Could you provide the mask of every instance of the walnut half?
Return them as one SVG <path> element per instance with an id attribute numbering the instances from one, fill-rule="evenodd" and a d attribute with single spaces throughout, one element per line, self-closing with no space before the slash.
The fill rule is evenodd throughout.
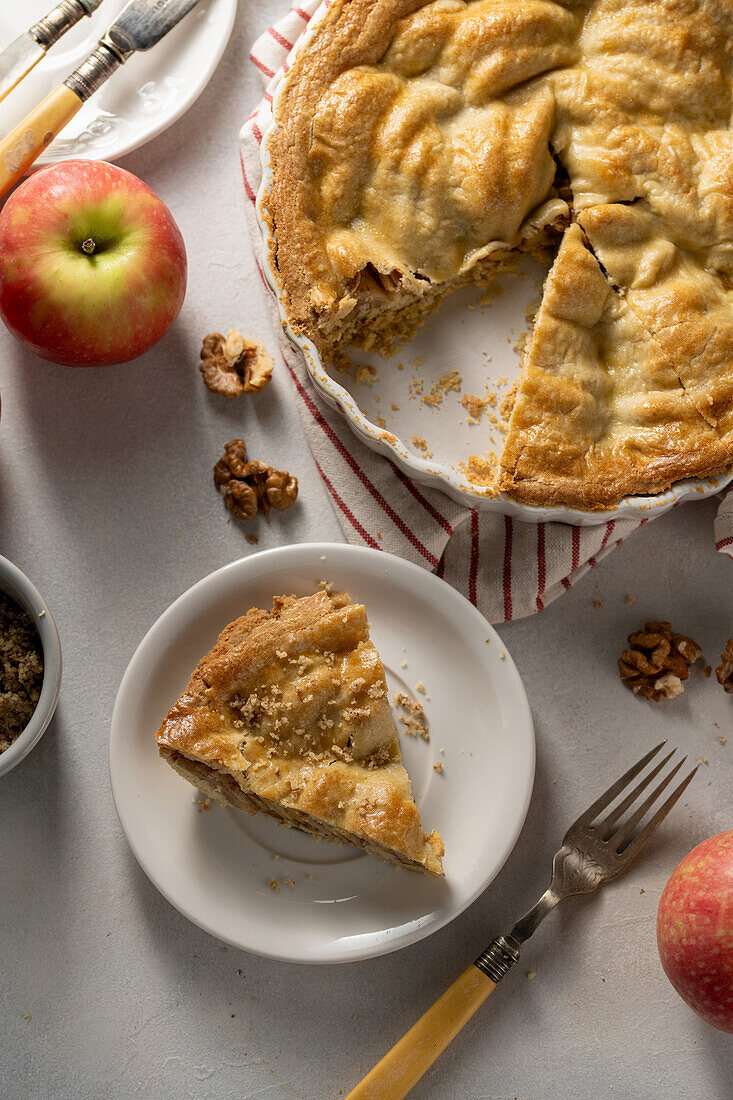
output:
<path id="1" fill-rule="evenodd" d="M 201 361 L 199 367 L 208 390 L 230 398 L 240 397 L 242 393 L 258 393 L 268 384 L 275 362 L 263 346 L 242 336 L 236 329 L 231 329 L 225 337 L 219 333 L 210 333 L 204 339 L 201 351 Z"/>
<path id="2" fill-rule="evenodd" d="M 723 687 L 725 692 L 729 694 L 733 694 L 733 637 L 727 641 L 726 646 L 721 655 L 721 665 L 716 668 L 716 677 L 718 681 Z"/>
<path id="3" fill-rule="evenodd" d="M 236 439 L 225 444 L 225 453 L 214 466 L 214 482 L 221 492 L 227 507 L 238 518 L 252 518 L 261 510 L 267 517 L 271 507 L 277 510 L 285 510 L 295 502 L 298 492 L 298 480 L 287 472 L 270 467 L 257 460 L 248 460 L 244 440 Z"/>
<path id="4" fill-rule="evenodd" d="M 631 649 L 624 651 L 618 661 L 621 679 L 629 686 L 634 693 L 652 701 L 674 698 L 684 690 L 682 681 L 688 679 L 690 667 L 702 654 L 701 648 L 690 637 L 673 633 L 669 622 L 647 622 L 643 629 L 628 635 L 628 641 Z"/>

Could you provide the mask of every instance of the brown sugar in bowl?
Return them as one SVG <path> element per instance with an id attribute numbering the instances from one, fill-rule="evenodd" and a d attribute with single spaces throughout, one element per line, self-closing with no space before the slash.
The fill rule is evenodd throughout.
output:
<path id="1" fill-rule="evenodd" d="M 45 602 L 36 588 L 25 574 L 6 558 L 0 556 L 0 593 L 6 595 L 27 613 L 40 638 L 43 655 L 43 679 L 40 695 L 34 711 L 27 724 L 9 747 L 0 754 L 0 777 L 11 771 L 35 746 L 47 728 L 55 711 L 59 694 L 62 670 L 62 661 L 60 641 L 54 620 Z"/>

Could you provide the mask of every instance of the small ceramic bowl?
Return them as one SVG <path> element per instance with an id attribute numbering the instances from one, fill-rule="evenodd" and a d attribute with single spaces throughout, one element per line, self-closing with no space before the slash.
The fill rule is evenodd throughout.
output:
<path id="1" fill-rule="evenodd" d="M 10 747 L 0 755 L 0 777 L 12 770 L 31 750 L 40 739 L 48 726 L 55 711 L 59 694 L 62 671 L 62 659 L 59 637 L 54 620 L 39 592 L 27 577 L 7 559 L 0 555 L 0 591 L 11 598 L 28 613 L 40 636 L 44 660 L 44 673 L 42 689 L 36 709 L 28 724 Z"/>

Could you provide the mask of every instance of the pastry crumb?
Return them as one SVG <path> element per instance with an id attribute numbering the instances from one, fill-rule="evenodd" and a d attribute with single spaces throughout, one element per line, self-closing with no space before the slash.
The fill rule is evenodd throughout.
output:
<path id="1" fill-rule="evenodd" d="M 258 534 L 247 533 L 245 536 L 245 541 L 251 545 L 255 545 L 258 544 L 259 540 Z"/>
<path id="2" fill-rule="evenodd" d="M 602 602 L 597 600 L 593 602 L 593 605 L 594 609 L 600 609 L 602 606 Z"/>
<path id="3" fill-rule="evenodd" d="M 420 436 L 413 436 L 411 439 L 412 444 L 417 448 L 423 452 L 424 457 L 429 458 L 433 458 L 433 452 L 428 447 L 426 440 Z"/>
<path id="4" fill-rule="evenodd" d="M 210 810 L 210 802 L 207 800 L 196 800 L 199 813 Z"/>
<path id="5" fill-rule="evenodd" d="M 280 882 L 276 879 L 271 879 L 269 883 L 270 889 L 274 891 L 280 891 Z"/>
<path id="6" fill-rule="evenodd" d="M 488 398 L 483 398 L 470 394 L 464 394 L 461 398 L 461 404 L 466 410 L 468 414 L 468 422 L 475 424 L 479 422 L 480 418 L 488 403 Z"/>
<path id="7" fill-rule="evenodd" d="M 631 606 L 635 601 L 636 597 L 629 595 L 628 597 L 627 595 L 625 602 L 627 606 Z"/>
<path id="8" fill-rule="evenodd" d="M 443 773 L 443 763 L 440 761 L 435 761 L 433 764 L 433 770 L 438 773 Z"/>
<path id="9" fill-rule="evenodd" d="M 355 381 L 357 385 L 363 385 L 372 386 L 374 382 L 379 380 L 379 376 L 375 367 L 367 364 L 358 364 L 356 368 L 355 377 Z"/>
<path id="10" fill-rule="evenodd" d="M 420 680 L 415 686 L 416 691 L 422 694 L 426 694 L 426 689 L 424 683 Z"/>
<path id="11" fill-rule="evenodd" d="M 296 884 L 295 880 L 291 877 L 283 878 L 283 882 L 291 888 L 295 888 Z"/>
<path id="12" fill-rule="evenodd" d="M 527 980 L 532 980 L 536 977 L 536 972 L 534 971 L 527 971 L 525 976 Z"/>
<path id="13" fill-rule="evenodd" d="M 411 699 L 405 692 L 399 692 L 394 697 L 394 703 L 402 708 L 406 713 L 399 716 L 398 720 L 405 728 L 407 734 L 414 737 L 418 736 L 429 742 L 429 731 L 427 719 L 422 705 L 419 701 Z"/>

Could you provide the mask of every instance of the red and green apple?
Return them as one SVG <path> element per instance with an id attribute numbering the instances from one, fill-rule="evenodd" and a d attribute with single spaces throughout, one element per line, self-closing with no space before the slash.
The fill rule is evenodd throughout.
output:
<path id="1" fill-rule="evenodd" d="M 733 829 L 712 837 L 698 845 L 681 862 L 670 877 L 660 900 L 657 919 L 657 939 L 662 966 L 676 991 L 695 1012 L 714 1027 L 733 1034 Z"/>
<path id="2" fill-rule="evenodd" d="M 38 356 L 59 364 L 86 366 L 120 363 L 138 357 L 160 340 L 180 312 L 186 290 L 187 264 L 183 238 L 167 206 L 145 183 L 121 168 L 102 162 L 75 160 L 57 163 L 30 176 L 9 198 L 0 213 L 0 315 L 12 333 Z"/>

